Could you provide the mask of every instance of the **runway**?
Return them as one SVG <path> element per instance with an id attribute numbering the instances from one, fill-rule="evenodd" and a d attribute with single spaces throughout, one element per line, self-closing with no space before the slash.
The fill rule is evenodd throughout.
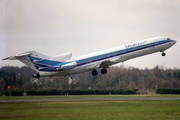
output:
<path id="1" fill-rule="evenodd" d="M 148 100 L 146 101 L 151 100 L 180 100 L 180 97 L 136 97 L 138 98 L 134 97 L 125 97 L 115 98 L 111 97 L 113 98 L 69 98 L 65 99 L 67 98 L 59 99 L 35 99 L 19 100 L 0 100 L 0 103 L 7 102 L 39 102 L 43 101 L 41 102 L 50 101 L 144 101 Z"/>

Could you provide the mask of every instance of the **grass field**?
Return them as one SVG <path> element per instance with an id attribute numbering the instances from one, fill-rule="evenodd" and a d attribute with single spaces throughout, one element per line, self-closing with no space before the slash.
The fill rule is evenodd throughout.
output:
<path id="1" fill-rule="evenodd" d="M 18 119 L 18 120 L 22 119 L 22 120 L 26 119 L 41 120 L 60 120 L 58 119 L 67 120 L 117 120 L 121 119 L 124 120 L 128 119 L 135 120 L 146 120 L 150 119 L 163 120 L 171 119 L 172 120 L 176 120 L 180 119 L 180 100 L 163 100 L 165 101 L 160 100 L 156 101 L 155 100 L 151 101 L 73 101 L 67 102 L 63 101 L 45 102 L 14 102 L 0 103 L 0 119 L 10 119 L 14 120 Z M 120 96 L 116 95 L 118 96 L 47 96 L 39 97 L 41 96 L 25 97 L 0 97 L 0 100 L 5 99 L 5 98 L 9 100 L 12 99 L 45 99 L 43 98 L 52 99 L 74 98 L 101 97 L 123 97 L 125 96 Z M 152 96 L 147 96 L 149 95 L 145 96 L 140 96 L 142 97 L 162 97 L 162 95 Z M 139 96 L 132 96 L 129 95 L 125 97 L 139 97 Z M 168 95 L 164 97 L 173 97 L 175 96 Z M 180 97 L 180 96 L 176 96 L 176 97 Z"/>
<path id="2" fill-rule="evenodd" d="M 158 97 L 180 97 L 180 95 L 162 95 L 158 94 L 150 95 L 146 94 L 148 95 L 77 95 L 61 96 L 16 96 L 18 97 L 14 96 L 0 96 L 0 100 L 24 100 L 39 99 L 69 99 L 76 98 L 74 99 L 78 98 L 76 99 L 83 98 L 81 99 L 86 98 L 113 98 L 111 97 L 116 98 L 125 98 L 123 97 L 130 98 L 134 98 L 143 97 L 147 98 Z"/>

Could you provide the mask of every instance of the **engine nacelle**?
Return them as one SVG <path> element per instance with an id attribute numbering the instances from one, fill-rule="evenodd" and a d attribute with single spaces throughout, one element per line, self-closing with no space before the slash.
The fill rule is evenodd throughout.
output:
<path id="1" fill-rule="evenodd" d="M 56 67 L 56 71 L 61 71 L 71 69 L 77 66 L 77 62 L 73 61 L 75 62 L 68 63 L 61 66 L 57 68 Z"/>
<path id="2" fill-rule="evenodd" d="M 72 55 L 71 53 L 66 53 L 56 56 L 52 57 L 51 60 L 58 61 L 59 61 L 63 62 L 71 59 Z"/>

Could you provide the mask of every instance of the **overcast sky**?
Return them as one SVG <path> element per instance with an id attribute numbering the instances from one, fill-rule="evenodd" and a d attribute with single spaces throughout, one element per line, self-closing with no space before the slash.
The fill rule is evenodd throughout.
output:
<path id="1" fill-rule="evenodd" d="M 143 69 L 146 68 L 152 68 L 157 65 L 163 66 L 166 68 L 180 68 L 180 0 L 0 0 L 0 59 L 32 50 L 34 50 L 49 56 L 53 56 L 67 52 L 71 52 L 74 57 L 105 49 L 148 38 L 160 36 L 166 36 L 178 41 L 172 48 L 171 48 L 166 51 L 166 56 L 162 58 L 161 53 L 157 53 L 129 60 L 122 64 L 126 66 L 131 66 Z M 17 61 L 4 61 L 0 60 L 0 67 L 7 65 L 18 66 L 25 65 Z"/>

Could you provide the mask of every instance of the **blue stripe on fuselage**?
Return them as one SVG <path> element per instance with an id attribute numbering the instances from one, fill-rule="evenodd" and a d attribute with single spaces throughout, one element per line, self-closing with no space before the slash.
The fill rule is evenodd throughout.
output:
<path id="1" fill-rule="evenodd" d="M 38 64 L 51 66 L 56 65 L 61 63 L 63 62 L 49 60 L 41 58 L 34 57 L 30 56 L 28 56 L 30 60 L 34 63 Z"/>
<path id="2" fill-rule="evenodd" d="M 42 69 L 39 71 L 56 71 L 56 68 L 66 64 L 70 63 L 72 62 L 59 62 L 59 64 L 53 65 L 53 66 Z"/>
<path id="3" fill-rule="evenodd" d="M 160 41 L 147 44 L 134 47 L 130 48 L 128 48 L 121 50 L 115 51 L 108 53 L 100 55 L 99 55 L 92 57 L 79 60 L 76 61 L 78 65 L 76 66 L 81 66 L 86 64 L 99 61 L 104 60 L 109 58 L 114 57 L 125 54 L 132 52 L 138 51 L 144 49 L 152 47 L 156 45 L 160 45 L 171 41 L 169 40 L 164 40 Z"/>
<path id="4" fill-rule="evenodd" d="M 77 62 L 77 66 L 81 66 L 86 64 L 95 62 L 103 60 L 114 57 L 125 54 L 141 50 L 153 47 L 157 45 L 159 45 L 164 44 L 172 41 L 169 40 L 164 40 L 156 42 L 145 44 L 146 45 L 141 45 L 134 47 L 128 48 L 121 50 L 111 52 L 95 56 L 94 56 L 87 58 L 75 61 Z M 39 70 L 42 71 L 47 71 L 45 72 L 55 71 L 56 68 L 62 65 L 69 63 L 70 62 L 60 62 L 54 61 L 43 59 L 44 60 L 40 60 L 36 62 L 42 64 L 46 65 L 50 65 L 51 67 L 46 68 Z"/>
<path id="5" fill-rule="evenodd" d="M 53 66 L 61 63 L 62 62 L 55 61 L 44 59 L 40 61 L 35 62 L 37 63 L 46 65 L 50 65 Z"/>

